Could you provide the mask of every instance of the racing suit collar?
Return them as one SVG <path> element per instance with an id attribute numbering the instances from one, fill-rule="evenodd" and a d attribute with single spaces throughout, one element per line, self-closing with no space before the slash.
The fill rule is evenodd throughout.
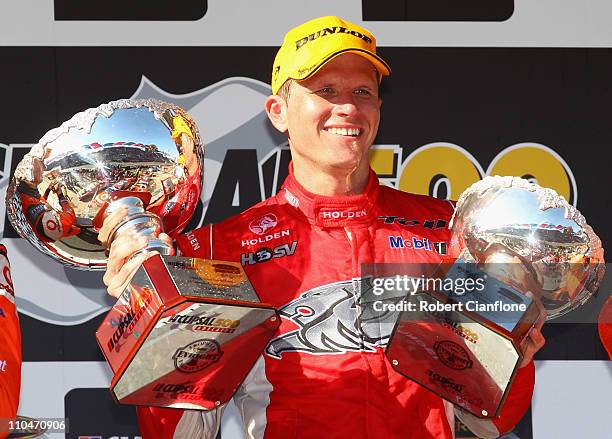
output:
<path id="1" fill-rule="evenodd" d="M 306 190 L 296 179 L 293 172 L 292 162 L 289 166 L 289 173 L 278 196 L 281 198 L 281 202 L 290 204 L 303 213 L 311 224 L 323 227 L 342 227 L 352 225 L 368 223 L 375 217 L 373 206 L 378 196 L 380 188 L 378 178 L 371 168 L 366 188 L 362 194 L 347 196 L 325 196 L 314 194 Z"/>

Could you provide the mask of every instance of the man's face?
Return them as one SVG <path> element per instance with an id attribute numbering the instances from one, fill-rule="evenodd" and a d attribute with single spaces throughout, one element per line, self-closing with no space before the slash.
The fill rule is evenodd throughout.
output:
<path id="1" fill-rule="evenodd" d="M 287 125 L 291 148 L 294 161 L 304 160 L 320 169 L 331 172 L 340 170 L 351 171 L 368 164 L 368 150 L 375 138 L 379 124 L 381 103 L 378 93 L 378 83 L 374 67 L 369 61 L 359 55 L 348 53 L 340 56 L 327 63 L 312 77 L 292 84 L 287 104 Z"/>

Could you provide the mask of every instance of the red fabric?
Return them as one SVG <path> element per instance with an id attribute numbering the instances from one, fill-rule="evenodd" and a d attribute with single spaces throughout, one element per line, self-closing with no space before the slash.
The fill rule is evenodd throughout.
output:
<path id="1" fill-rule="evenodd" d="M 607 301 L 602 308 L 599 318 L 599 330 L 600 336 L 602 343 L 607 351 L 611 360 L 612 358 L 612 296 Z"/>
<path id="2" fill-rule="evenodd" d="M 35 196 L 31 193 L 25 193 L 21 192 L 20 197 L 23 211 L 35 234 L 42 240 L 46 242 L 52 242 L 62 238 L 72 236 L 79 233 L 80 229 L 74 225 L 76 217 L 74 210 L 67 199 L 62 196 L 60 200 L 61 211 L 56 211 L 48 204 L 44 198 Z"/>
<path id="3" fill-rule="evenodd" d="M 164 229 L 169 236 L 176 238 L 176 235 L 185 228 L 194 212 L 199 198 L 201 182 L 200 174 L 199 173 L 188 177 L 185 181 L 180 183 L 180 190 L 172 195 L 168 195 L 168 199 L 158 206 L 148 208 L 149 211 L 158 215 L 163 218 Z"/>
<path id="4" fill-rule="evenodd" d="M 394 371 L 383 352 L 394 322 L 390 317 L 385 325 L 370 322 L 363 312 L 362 298 L 371 293 L 367 285 L 358 281 L 362 275 L 362 264 L 407 262 L 436 263 L 442 260 L 433 243 L 447 243 L 449 239 L 448 222 L 454 209 L 449 202 L 429 197 L 405 193 L 380 185 L 373 171 L 364 194 L 347 197 L 324 197 L 309 193 L 301 187 L 290 173 L 279 194 L 219 224 L 212 227 L 212 259 L 241 261 L 261 300 L 278 308 L 283 322 L 264 354 L 265 374 L 272 387 L 268 404 L 257 405 L 249 411 L 265 410 L 265 438 L 320 437 L 445 439 L 453 437 L 442 399 Z M 180 236 L 176 241 L 182 254 L 207 258 L 211 257 L 210 226 Z M 532 396 L 528 381 L 519 380 L 518 391 L 512 394 L 513 405 L 504 410 L 500 425 L 513 425 L 522 415 Z M 144 431 L 160 421 L 139 411 L 139 422 Z M 392 248 L 390 237 L 397 243 L 400 236 L 406 246 Z"/>
<path id="5" fill-rule="evenodd" d="M 21 336 L 18 315 L 14 303 L 14 295 L 10 272 L 10 268 L 6 254 L 6 248 L 0 244 L 0 372 L 0 419 L 4 420 L 16 418 L 19 400 L 21 377 L 21 364 L 22 360 L 21 347 Z M 6 437 L 6 433 L 0 432 L 0 438 Z"/>
<path id="6" fill-rule="evenodd" d="M 497 418 L 493 419 L 495 425 L 500 434 L 506 433 L 512 430 L 527 410 L 531 401 L 533 390 L 535 383 L 535 367 L 533 361 L 524 367 L 519 369 L 511 390 Z"/>
<path id="7" fill-rule="evenodd" d="M 136 410 L 139 421 L 139 425 L 142 437 L 146 439 L 149 438 L 172 438 L 174 433 L 175 428 L 183 412 L 182 410 L 153 407 L 138 406 Z"/>

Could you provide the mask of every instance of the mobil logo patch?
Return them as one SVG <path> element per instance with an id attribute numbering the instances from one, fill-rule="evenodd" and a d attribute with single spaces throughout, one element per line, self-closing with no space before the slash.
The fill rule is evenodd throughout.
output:
<path id="1" fill-rule="evenodd" d="M 425 238 L 416 238 L 418 237 L 405 238 L 401 236 L 393 236 L 391 235 L 388 237 L 389 241 L 389 245 L 391 249 L 409 249 L 429 251 L 434 251 L 434 247 L 432 243 L 429 239 Z"/>

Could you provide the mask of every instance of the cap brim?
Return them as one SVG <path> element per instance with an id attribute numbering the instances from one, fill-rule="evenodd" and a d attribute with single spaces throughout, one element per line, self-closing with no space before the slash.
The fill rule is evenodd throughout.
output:
<path id="1" fill-rule="evenodd" d="M 306 75 L 302 77 L 293 79 L 302 80 L 309 78 L 321 69 L 326 63 L 339 56 L 346 53 L 354 53 L 365 58 L 373 64 L 376 69 L 380 74 L 380 77 L 385 76 L 389 76 L 391 72 L 390 66 L 379 56 L 367 50 L 358 48 L 348 48 L 336 51 L 330 54 L 326 57 L 314 68 Z"/>

